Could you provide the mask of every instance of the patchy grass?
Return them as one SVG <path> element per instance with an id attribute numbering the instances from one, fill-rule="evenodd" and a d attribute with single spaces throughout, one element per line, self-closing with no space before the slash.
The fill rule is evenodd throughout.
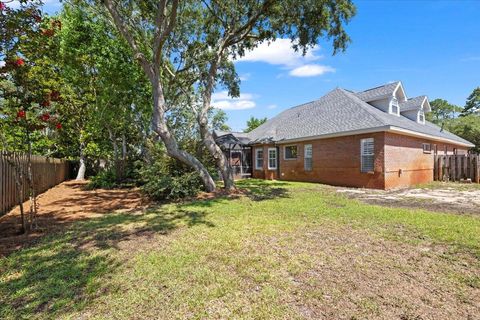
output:
<path id="1" fill-rule="evenodd" d="M 468 183 L 452 182 L 448 182 L 434 181 L 434 182 L 423 184 L 416 185 L 417 188 L 432 189 L 451 189 L 461 191 L 475 191 L 480 190 L 480 184 L 476 183 Z"/>
<path id="2" fill-rule="evenodd" d="M 46 238 L 37 244 L 0 260 L 0 319 L 26 318 L 31 319 L 56 318 L 162 318 L 236 318 L 259 319 L 336 318 L 355 319 L 370 318 L 472 318 L 480 313 L 478 280 L 480 273 L 480 221 L 477 217 L 367 205 L 335 193 L 332 188 L 316 184 L 247 180 L 239 182 L 240 187 L 251 190 L 249 195 L 231 199 L 224 198 L 165 205 L 135 213 L 119 213 L 76 223 L 69 229 Z"/>

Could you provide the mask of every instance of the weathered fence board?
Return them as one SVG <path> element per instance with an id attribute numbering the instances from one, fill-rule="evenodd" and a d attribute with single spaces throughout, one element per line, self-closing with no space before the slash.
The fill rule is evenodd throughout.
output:
<path id="1" fill-rule="evenodd" d="M 23 201 L 27 200 L 29 196 L 28 191 L 27 174 L 27 157 L 25 154 L 0 152 L 0 216 L 4 215 L 11 209 L 19 203 L 20 196 L 16 186 L 15 180 L 18 170 L 15 170 L 15 166 L 19 168 L 25 173 L 21 182 L 21 186 L 23 190 Z M 69 162 L 63 159 L 49 158 L 41 156 L 32 156 L 31 160 L 32 164 L 32 173 L 35 190 L 37 195 L 62 182 L 69 178 Z"/>
<path id="2" fill-rule="evenodd" d="M 458 181 L 467 179 L 471 179 L 472 182 L 480 183 L 480 155 L 469 154 L 467 155 L 436 155 L 434 158 L 434 179 L 438 181 Z"/>

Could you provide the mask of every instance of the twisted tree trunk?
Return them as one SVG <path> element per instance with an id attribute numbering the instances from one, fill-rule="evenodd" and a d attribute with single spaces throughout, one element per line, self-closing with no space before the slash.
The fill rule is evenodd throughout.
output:
<path id="1" fill-rule="evenodd" d="M 156 73 L 151 80 L 153 88 L 153 92 L 154 106 L 152 118 L 152 127 L 155 132 L 162 140 L 166 148 L 168 155 L 186 164 L 196 170 L 202 180 L 206 190 L 210 192 L 214 191 L 216 187 L 215 183 L 207 169 L 197 158 L 185 151 L 180 149 L 176 140 L 168 128 L 165 117 L 165 103 L 163 89 L 160 83 L 158 75 Z"/>

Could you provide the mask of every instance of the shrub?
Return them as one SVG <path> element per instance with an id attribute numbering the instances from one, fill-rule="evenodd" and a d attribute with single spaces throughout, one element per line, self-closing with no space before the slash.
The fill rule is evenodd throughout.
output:
<path id="1" fill-rule="evenodd" d="M 163 173 L 162 174 L 151 172 L 152 174 L 141 188 L 144 194 L 153 199 L 158 200 L 171 200 L 194 196 L 198 194 L 202 189 L 202 184 L 197 172 L 178 173 L 180 174 L 175 176 Z"/>
<path id="2" fill-rule="evenodd" d="M 137 162 L 138 174 L 139 177 L 138 182 L 143 193 L 148 197 L 155 200 L 173 200 L 182 198 L 195 196 L 203 189 L 203 185 L 198 173 L 189 168 L 180 162 L 168 156 L 167 155 L 163 146 L 158 144 L 151 147 L 150 152 L 150 161 L 142 162 L 140 166 Z"/>
<path id="3" fill-rule="evenodd" d="M 95 189 L 99 188 L 106 189 L 111 189 L 115 187 L 116 187 L 116 176 L 113 169 L 108 169 L 107 170 L 103 170 L 101 171 L 96 175 L 90 178 L 90 180 L 87 187 L 89 189 Z"/>

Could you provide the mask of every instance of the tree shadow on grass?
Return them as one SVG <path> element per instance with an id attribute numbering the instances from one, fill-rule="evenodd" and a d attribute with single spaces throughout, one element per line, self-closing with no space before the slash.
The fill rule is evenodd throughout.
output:
<path id="1" fill-rule="evenodd" d="M 134 246 L 139 237 L 160 235 L 168 235 L 177 228 L 199 226 L 214 227 L 214 224 L 206 220 L 206 212 L 181 209 L 171 211 L 160 207 L 141 213 L 128 213 L 112 214 L 75 223 L 68 228 L 50 235 L 29 248 L 18 251 L 0 260 L 0 319 L 35 318 L 57 318 L 75 311 L 81 310 L 98 296 L 116 288 L 110 288 L 103 280 L 122 266 L 121 258 L 114 254 L 121 242 L 131 240 Z"/>
<path id="2" fill-rule="evenodd" d="M 238 181 L 237 184 L 238 186 L 246 191 L 246 195 L 253 201 L 259 201 L 270 200 L 278 198 L 289 198 L 287 187 L 288 183 L 284 182 L 253 179 Z"/>

